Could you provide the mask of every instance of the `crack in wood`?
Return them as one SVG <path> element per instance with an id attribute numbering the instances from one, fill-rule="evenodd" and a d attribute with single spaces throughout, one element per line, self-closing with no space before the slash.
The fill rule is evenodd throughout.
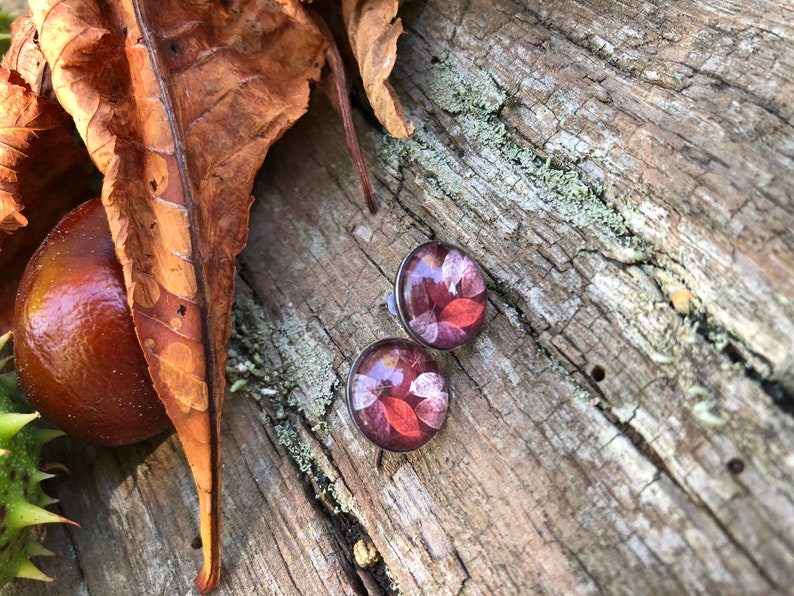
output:
<path id="1" fill-rule="evenodd" d="M 721 354 L 733 364 L 738 365 L 744 376 L 752 381 L 769 397 L 774 405 L 790 416 L 794 416 L 794 393 L 772 375 L 773 365 L 764 355 L 755 350 L 711 316 L 706 308 L 698 307 L 686 314 L 681 314 L 682 318 L 689 320 L 698 336 L 702 337 L 713 350 L 715 354 Z M 652 268 L 643 267 L 645 273 L 663 293 L 665 289 L 665 275 L 670 279 L 676 278 L 673 270 L 663 264 L 665 259 L 670 259 L 670 255 L 656 255 L 641 265 L 652 265 Z M 760 371 L 760 366 L 764 366 L 768 371 Z M 668 301 L 668 307 L 673 308 L 672 304 Z"/>
<path id="2" fill-rule="evenodd" d="M 341 497 L 337 483 L 342 482 L 341 474 L 336 471 L 337 480 L 332 480 L 325 469 L 317 461 L 317 454 L 324 453 L 327 462 L 334 462 L 320 436 L 321 432 L 307 417 L 305 412 L 289 399 L 289 395 L 297 387 L 292 384 L 276 384 L 279 388 L 275 390 L 258 375 L 248 376 L 246 385 L 241 386 L 239 391 L 245 398 L 255 400 L 263 414 L 262 423 L 271 425 L 277 437 L 281 450 L 285 451 L 302 481 L 308 502 L 313 503 L 336 530 L 338 542 L 349 547 L 344 557 L 349 566 L 344 570 L 361 594 L 367 594 L 367 589 L 361 575 L 368 575 L 371 580 L 365 583 L 374 582 L 384 594 L 390 593 L 393 582 L 386 564 L 382 557 L 372 568 L 360 568 L 352 560 L 353 547 L 360 540 L 370 541 L 369 534 L 354 510 Z M 239 358 L 262 362 L 268 357 L 256 353 L 257 338 L 266 338 L 273 330 L 263 328 L 265 317 L 255 293 L 249 288 L 240 288 L 245 282 L 238 281 L 238 294 L 235 298 L 230 362 L 233 369 Z M 305 441 L 311 437 L 311 446 Z M 244 341 L 246 337 L 255 341 Z M 263 494 L 257 482 L 257 489 Z M 274 373 L 273 377 L 282 376 Z"/>
<path id="3" fill-rule="evenodd" d="M 588 371 L 575 364 L 575 360 L 542 340 L 541 335 L 529 322 L 516 297 L 511 301 L 509 297 L 513 293 L 501 283 L 489 288 L 489 295 L 498 292 L 504 304 L 518 313 L 516 319 L 543 355 L 571 376 L 572 380 L 584 391 L 596 394 L 599 399 L 592 400 L 592 404 L 617 431 L 623 436 L 658 470 L 650 484 L 656 482 L 662 475 L 695 505 L 704 511 L 737 550 L 742 553 L 764 579 L 777 589 L 782 589 L 766 571 L 761 563 L 754 555 L 707 504 L 679 481 L 653 446 L 632 423 L 636 411 L 627 419 L 622 421 L 613 413 L 608 397 L 599 387 L 592 368 Z M 733 362 L 740 364 L 744 374 L 769 395 L 775 404 L 788 414 L 792 414 L 794 404 L 782 384 L 760 373 L 753 367 L 735 346 L 738 339 L 713 322 L 709 325 L 705 324 L 707 318 L 702 310 L 691 317 L 702 324 L 697 326 L 698 332 L 715 352 L 723 354 Z M 612 258 L 598 251 L 588 251 L 597 253 L 622 268 L 635 267 L 645 264 L 654 264 L 660 268 L 658 257 L 639 262 L 627 263 L 622 260 Z M 715 332 L 728 335 L 731 339 L 722 347 L 717 346 L 713 336 Z M 650 278 L 662 287 L 659 277 L 649 273 Z M 579 385 L 579 380 L 585 380 L 587 387 Z"/>
<path id="4" fill-rule="evenodd" d="M 789 415 L 794 417 L 794 395 L 781 382 L 762 372 L 755 366 L 745 354 L 749 355 L 763 363 L 771 370 L 772 366 L 763 355 L 755 351 L 726 329 L 714 321 L 705 310 L 699 310 L 692 314 L 697 324 L 696 328 L 698 335 L 702 336 L 714 349 L 718 353 L 724 355 L 731 363 L 739 365 L 740 369 L 748 379 L 752 380 L 771 400 L 774 405 Z M 715 335 L 726 338 L 720 347 L 715 339 Z"/>

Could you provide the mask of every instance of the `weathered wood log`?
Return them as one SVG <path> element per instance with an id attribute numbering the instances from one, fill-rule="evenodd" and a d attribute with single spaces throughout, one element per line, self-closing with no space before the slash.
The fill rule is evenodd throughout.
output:
<path id="1" fill-rule="evenodd" d="M 794 211 L 790 199 L 794 182 L 794 14 L 787 4 L 554 2 L 428 0 L 404 5 L 407 28 L 392 81 L 418 128 L 413 141 L 389 140 L 365 115 L 360 118 L 365 154 L 381 205 L 377 216 L 366 213 L 335 114 L 322 99 L 270 154 L 257 188 L 248 249 L 243 253 L 224 424 L 224 577 L 218 594 L 285 593 L 599 593 L 774 593 L 794 586 Z M 8 594 L 186 593 L 199 566 L 197 515 L 190 475 L 174 436 L 115 451 L 70 444 L 60 455 L 72 471 L 55 485 L 62 513 L 82 523 L 81 529 L 49 527 L 49 542 L 66 555 L 41 567 L 62 579 L 49 587 L 17 582 Z M 405 335 L 383 304 L 403 255 L 429 237 L 463 245 L 487 273 L 491 309 L 484 331 L 470 346 L 437 356 L 453 392 L 448 419 L 433 443 L 410 455 L 385 454 L 376 468 L 373 448 L 357 433 L 345 407 L 346 372 L 359 351 L 376 338 Z"/>

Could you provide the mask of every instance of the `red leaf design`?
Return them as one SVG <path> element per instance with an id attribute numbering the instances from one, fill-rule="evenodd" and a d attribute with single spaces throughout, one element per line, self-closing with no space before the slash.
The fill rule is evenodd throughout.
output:
<path id="1" fill-rule="evenodd" d="M 419 432 L 419 424 L 416 415 L 410 405 L 399 398 L 381 398 L 381 402 L 384 406 L 386 417 L 393 428 L 399 433 L 405 435 L 413 435 Z"/>
<path id="2" fill-rule="evenodd" d="M 455 297 L 451 292 L 449 288 L 445 282 L 426 279 L 425 282 L 426 291 L 431 302 L 431 307 L 434 307 L 442 309 L 448 305 Z"/>
<path id="3" fill-rule="evenodd" d="M 432 309 L 433 305 L 431 296 L 429 296 L 427 288 L 424 282 L 424 278 L 420 278 L 419 282 L 411 284 L 407 302 L 412 314 L 421 313 Z"/>
<path id="4" fill-rule="evenodd" d="M 372 441 L 379 445 L 388 444 L 391 431 L 385 412 L 383 405 L 380 401 L 376 401 L 369 407 L 359 411 L 356 414 L 364 434 Z"/>
<path id="5" fill-rule="evenodd" d="M 480 320 L 483 315 L 485 307 L 485 303 L 478 302 L 464 298 L 451 301 L 442 311 L 439 316 L 439 321 L 460 328 L 464 328 L 476 324 Z"/>

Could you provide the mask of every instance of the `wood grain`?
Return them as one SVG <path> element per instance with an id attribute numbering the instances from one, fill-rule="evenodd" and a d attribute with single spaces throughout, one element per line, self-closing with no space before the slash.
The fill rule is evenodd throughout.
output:
<path id="1" fill-rule="evenodd" d="M 412 141 L 391 141 L 363 111 L 358 123 L 381 209 L 374 217 L 366 212 L 335 114 L 321 98 L 269 156 L 258 184 L 238 290 L 224 427 L 224 575 L 218 594 L 402 593 L 783 593 L 794 581 L 793 276 L 793 113 L 792 14 L 786 4 L 672 3 L 455 1 L 406 3 L 406 29 L 392 81 L 418 129 Z M 70 444 L 58 455 L 72 470 L 54 486 L 64 512 L 83 528 L 47 530 L 66 558 L 41 565 L 62 579 L 46 589 L 19 581 L 8 594 L 186 593 L 201 556 L 191 545 L 198 529 L 191 477 L 173 436 L 115 452 Z M 375 339 L 404 334 L 384 305 L 400 260 L 415 245 L 431 236 L 464 246 L 487 273 L 490 303 L 485 330 L 469 347 L 437 356 L 452 390 L 449 418 L 432 444 L 410 455 L 385 454 L 376 468 L 373 448 L 356 432 L 343 403 L 347 370 L 359 351 Z M 370 568 L 359 567 L 352 552 L 371 540 L 381 559 Z M 669 297 L 684 288 L 693 298 L 675 310 Z"/>

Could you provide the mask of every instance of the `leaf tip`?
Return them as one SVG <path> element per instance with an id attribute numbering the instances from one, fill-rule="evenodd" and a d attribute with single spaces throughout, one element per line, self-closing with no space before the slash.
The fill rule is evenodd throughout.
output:
<path id="1" fill-rule="evenodd" d="M 202 567 L 201 571 L 194 581 L 196 587 L 201 594 L 206 594 L 218 586 L 220 579 L 220 565 L 213 564 L 211 565 Z"/>

